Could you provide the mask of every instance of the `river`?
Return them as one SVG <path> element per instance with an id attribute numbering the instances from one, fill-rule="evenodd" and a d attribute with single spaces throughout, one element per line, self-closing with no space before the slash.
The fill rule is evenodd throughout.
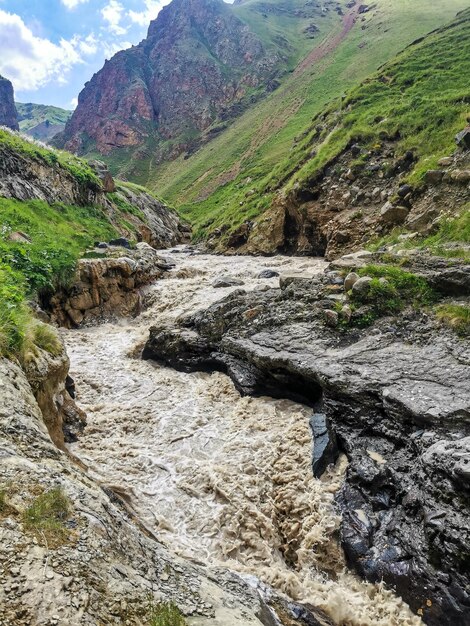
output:
<path id="1" fill-rule="evenodd" d="M 312 442 L 309 426 L 310 408 L 287 400 L 241 397 L 228 377 L 221 373 L 182 373 L 139 358 L 151 324 L 173 323 L 178 317 L 205 307 L 239 287 L 213 289 L 213 280 L 224 274 L 243 279 L 243 289 L 278 288 L 279 278 L 257 279 L 259 272 L 267 268 L 283 273 L 312 273 L 324 271 L 325 264 L 321 259 L 286 257 L 260 258 L 199 255 L 180 251 L 161 253 L 177 265 L 167 276 L 146 290 L 147 309 L 137 319 L 64 332 L 79 404 L 88 414 L 88 426 L 78 443 L 70 445 L 71 451 L 84 462 L 95 479 L 126 492 L 137 515 L 173 553 L 199 563 L 227 567 L 246 576 L 254 576 L 296 600 L 314 604 L 327 612 L 339 626 L 408 626 L 422 623 L 396 595 L 382 586 L 362 582 L 346 568 L 338 543 L 339 517 L 335 514 L 333 498 L 340 486 L 347 462 L 344 457 L 319 480 L 314 479 L 310 466 Z"/>

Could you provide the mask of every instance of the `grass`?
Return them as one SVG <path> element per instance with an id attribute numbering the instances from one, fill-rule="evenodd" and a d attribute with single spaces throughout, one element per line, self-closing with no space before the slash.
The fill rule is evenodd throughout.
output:
<path id="1" fill-rule="evenodd" d="M 400 236 L 406 232 L 404 228 L 398 228 L 394 230 L 386 236 L 372 242 L 368 247 L 371 251 L 377 251 L 385 247 L 400 244 L 400 248 L 405 249 L 416 249 L 428 252 L 433 255 L 458 259 L 466 262 L 470 261 L 470 251 L 468 247 L 470 244 L 470 203 L 467 203 L 459 215 L 455 216 L 445 216 L 441 219 L 436 232 L 428 236 L 416 237 L 406 240 L 400 239 Z"/>
<path id="2" fill-rule="evenodd" d="M 26 132 L 45 121 L 49 121 L 50 124 L 59 125 L 64 125 L 68 120 L 72 114 L 72 111 L 66 110 L 53 106 L 29 103 L 17 103 L 16 104 L 20 129 L 21 131 Z"/>
<path id="3" fill-rule="evenodd" d="M 440 322 L 456 331 L 460 335 L 466 337 L 470 336 L 470 306 L 465 304 L 442 304 L 436 308 L 436 317 Z"/>
<path id="4" fill-rule="evenodd" d="M 22 201 L 0 197 L 0 355 L 22 359 L 26 354 L 35 354 L 35 348 L 42 348 L 54 355 L 58 353 L 59 347 L 52 332 L 34 322 L 30 311 L 26 304 L 27 299 L 46 298 L 61 287 L 68 286 L 73 279 L 77 261 L 95 241 L 107 241 L 122 235 L 136 240 L 139 223 L 148 224 L 144 213 L 119 193 L 107 196 L 113 205 L 112 210 L 98 206 L 72 206 L 61 203 L 49 204 L 40 200 Z M 81 181 L 96 181 L 86 162 L 66 153 L 50 150 L 34 142 L 24 140 L 19 135 L 0 129 L 0 153 L 20 154 L 39 159 L 52 168 L 61 163 L 67 163 L 69 171 Z M 118 185 L 124 195 L 129 187 L 137 194 L 147 190 L 133 185 Z"/>
<path id="5" fill-rule="evenodd" d="M 148 612 L 148 622 L 149 626 L 187 626 L 187 623 L 176 604 L 172 602 L 167 602 L 156 604 L 151 603 Z"/>
<path id="6" fill-rule="evenodd" d="M 98 189 L 102 186 L 95 173 L 85 160 L 79 158 L 67 152 L 53 149 L 38 142 L 0 126 L 0 150 L 4 148 L 41 162 L 51 167 L 59 167 L 66 170 L 78 181 L 84 184 L 90 185 Z"/>
<path id="7" fill-rule="evenodd" d="M 407 49 L 377 74 L 349 93 L 342 103 L 341 110 L 333 106 L 325 123 L 326 128 L 319 138 L 320 143 L 315 157 L 306 161 L 291 178 L 288 186 L 307 183 L 323 167 L 344 149 L 350 141 L 360 141 L 368 147 L 381 145 L 383 137 L 398 137 L 395 149 L 397 156 L 411 150 L 418 160 L 407 180 L 416 186 L 421 183 L 425 172 L 436 167 L 438 159 L 454 150 L 454 135 L 465 126 L 469 108 L 470 90 L 465 77 L 470 70 L 470 10 L 466 10 L 452 25 L 429 36 L 422 42 Z"/>
<path id="8" fill-rule="evenodd" d="M 33 326 L 33 331 L 32 344 L 54 356 L 58 356 L 63 352 L 63 347 L 57 333 L 50 325 L 40 322 L 36 322 Z"/>
<path id="9" fill-rule="evenodd" d="M 26 531 L 31 532 L 37 539 L 41 543 L 45 543 L 49 547 L 57 547 L 66 543 L 69 537 L 69 531 L 65 524 L 69 517 L 71 512 L 71 505 L 69 499 L 59 486 L 43 493 L 35 498 L 31 504 L 22 514 L 22 520 Z"/>
<path id="10" fill-rule="evenodd" d="M 277 191 L 308 183 L 322 165 L 339 152 L 354 134 L 371 141 L 379 129 L 374 116 L 389 117 L 382 129 L 393 129 L 399 121 L 407 135 L 400 144 L 400 150 L 416 145 L 422 156 L 420 167 L 425 168 L 430 149 L 444 155 L 453 140 L 453 131 L 464 123 L 465 97 L 469 90 L 465 78 L 468 74 L 468 26 L 464 24 L 431 37 L 429 41 L 410 48 L 375 77 L 354 90 L 341 100 L 333 100 L 370 75 L 412 41 L 444 23 L 468 4 L 460 0 L 432 3 L 421 0 L 377 0 L 375 9 L 366 14 L 359 24 L 366 28 L 355 27 L 336 50 L 300 75 L 291 74 L 273 94 L 247 111 L 216 138 L 188 158 L 180 157 L 174 161 L 160 165 L 150 164 L 150 184 L 169 202 L 180 207 L 181 214 L 194 225 L 196 238 L 202 238 L 223 224 L 235 228 L 246 219 L 254 219 L 270 206 Z M 332 15 L 319 21 L 322 31 L 314 44 L 339 27 L 339 20 Z M 329 105 L 331 110 L 326 120 L 316 119 Z M 392 73 L 392 81 L 382 85 L 380 76 Z M 250 2 L 237 8 L 247 11 L 257 3 Z M 411 86 L 407 82 L 416 71 L 416 79 Z M 317 124 L 326 128 L 317 136 Z M 309 156 L 315 147 L 318 156 Z M 337 122 L 338 131 L 332 133 L 333 127 Z"/>
<path id="11" fill-rule="evenodd" d="M 353 291 L 350 295 L 351 301 L 354 306 L 368 305 L 369 309 L 365 315 L 358 320 L 360 326 L 367 326 L 380 316 L 396 314 L 403 310 L 406 306 L 411 306 L 416 309 L 429 306 L 436 301 L 437 296 L 424 278 L 396 266 L 378 265 L 369 265 L 358 270 L 358 274 L 362 277 L 368 276 L 372 278 L 367 292 L 363 294 L 357 294 Z"/>

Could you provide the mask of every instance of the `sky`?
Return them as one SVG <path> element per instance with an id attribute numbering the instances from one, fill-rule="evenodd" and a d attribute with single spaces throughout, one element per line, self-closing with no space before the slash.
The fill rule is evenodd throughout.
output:
<path id="1" fill-rule="evenodd" d="M 76 105 L 78 95 L 85 83 L 117 51 L 139 43 L 146 35 L 149 23 L 169 0 L 0 0 L 0 74 L 12 81 L 15 89 L 15 99 L 20 102 L 31 102 L 58 106 L 72 110 Z"/>

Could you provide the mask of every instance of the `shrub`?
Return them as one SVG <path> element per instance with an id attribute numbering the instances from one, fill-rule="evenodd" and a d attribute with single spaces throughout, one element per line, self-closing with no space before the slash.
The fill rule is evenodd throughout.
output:
<path id="1" fill-rule="evenodd" d="M 149 619 L 149 626 L 187 626 L 187 623 L 176 604 L 172 602 L 164 602 L 166 603 L 150 604 L 148 617 Z"/>
<path id="2" fill-rule="evenodd" d="M 34 326 L 33 331 L 33 339 L 34 345 L 43 350 L 44 350 L 53 356 L 57 356 L 61 354 L 62 350 L 62 344 L 56 330 L 51 326 L 38 321 Z"/>

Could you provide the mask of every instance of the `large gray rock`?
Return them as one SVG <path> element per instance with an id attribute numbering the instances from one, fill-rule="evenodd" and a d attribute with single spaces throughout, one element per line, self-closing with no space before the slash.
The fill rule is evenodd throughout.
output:
<path id="1" fill-rule="evenodd" d="M 382 221 L 388 224 L 399 224 L 403 223 L 406 219 L 411 209 L 403 206 L 396 206 L 390 202 L 387 202 L 382 208 L 380 212 L 380 216 Z"/>
<path id="2" fill-rule="evenodd" d="M 146 358 L 156 358 L 177 367 L 191 369 L 222 369 L 230 375 L 242 393 L 266 393 L 279 396 L 300 395 L 326 416 L 350 462 L 345 483 L 337 502 L 342 514 L 342 543 L 351 565 L 364 577 L 375 582 L 382 580 L 395 587 L 414 611 L 423 611 L 425 623 L 434 626 L 466 626 L 470 606 L 468 561 L 470 540 L 469 494 L 466 479 L 466 452 L 460 444 L 470 436 L 470 398 L 468 393 L 470 342 L 438 330 L 438 325 L 419 312 L 406 313 L 392 322 L 388 319 L 378 320 L 372 328 L 335 331 L 325 326 L 323 305 L 330 286 L 326 276 L 314 280 L 292 282 L 281 291 L 235 293 L 184 321 L 186 328 L 152 328 L 145 352 Z M 256 326 L 248 322 L 244 312 L 254 309 L 259 310 Z"/>

